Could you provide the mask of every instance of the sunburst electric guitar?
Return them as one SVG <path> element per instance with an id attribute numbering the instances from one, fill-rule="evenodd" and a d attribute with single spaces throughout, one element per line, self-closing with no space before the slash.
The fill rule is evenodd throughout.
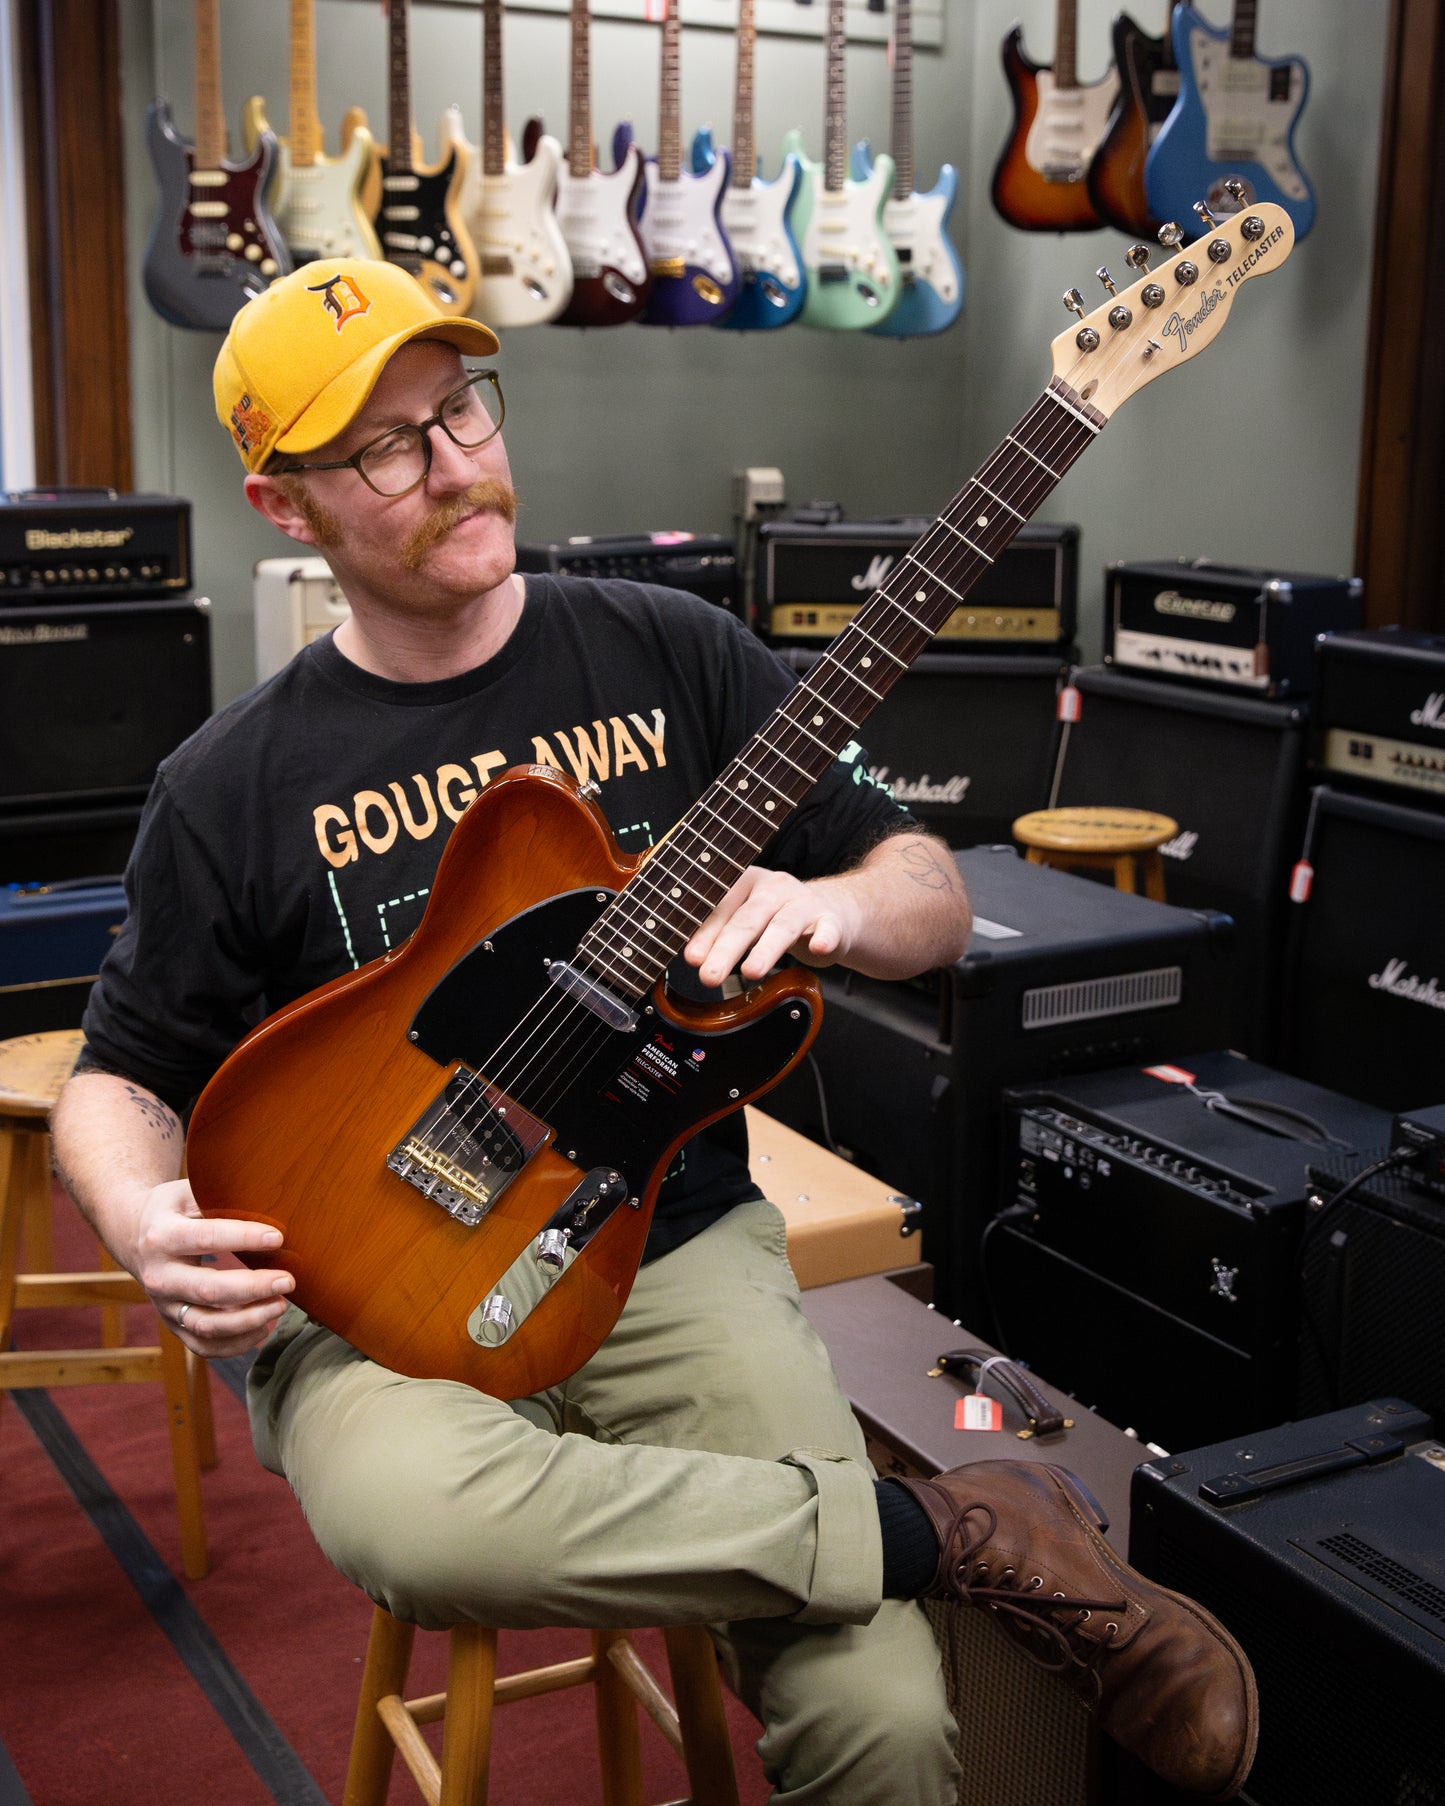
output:
<path id="1" fill-rule="evenodd" d="M 715 1005 L 685 1002 L 668 993 L 663 975 L 696 929 L 1076 459 L 1135 390 L 1192 359 L 1218 336 L 1243 284 L 1287 258 L 1294 233 L 1284 210 L 1264 203 L 1229 219 L 1054 339 L 1051 376 L 1041 395 L 807 674 L 660 843 L 640 860 L 623 854 L 589 791 L 550 766 L 515 767 L 488 786 L 461 818 L 445 848 L 423 920 L 406 943 L 277 1012 L 235 1049 L 196 1103 L 188 1138 L 188 1171 L 202 1211 L 274 1226 L 283 1245 L 253 1260 L 292 1271 L 297 1304 L 367 1355 L 405 1374 L 461 1380 L 502 1399 L 527 1395 L 576 1371 L 605 1339 L 627 1299 L 663 1178 L 676 1152 L 695 1131 L 757 1097 L 802 1058 L 819 1024 L 820 992 L 813 973 L 791 967 Z"/>
<path id="2" fill-rule="evenodd" d="M 1102 223 L 1088 193 L 1087 172 L 1118 95 L 1118 73 L 1113 67 L 1097 82 L 1081 85 L 1076 74 L 1076 0 L 1056 0 L 1054 60 L 1052 66 L 1031 63 L 1022 50 L 1022 27 L 1015 27 L 1004 42 L 1004 71 L 1014 100 L 1014 123 L 992 177 L 991 193 L 997 211 L 1008 223 L 1032 231 L 1074 231 L 1094 229 Z"/>

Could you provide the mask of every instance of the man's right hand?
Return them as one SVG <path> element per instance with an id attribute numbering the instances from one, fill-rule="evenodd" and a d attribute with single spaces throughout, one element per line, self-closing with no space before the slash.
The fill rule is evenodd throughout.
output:
<path id="1" fill-rule="evenodd" d="M 187 1179 L 162 1183 L 147 1193 L 136 1217 L 133 1270 L 163 1317 L 187 1346 L 206 1358 L 242 1354 L 261 1343 L 283 1312 L 295 1282 L 292 1275 L 279 1268 L 221 1264 L 220 1256 L 259 1253 L 281 1246 L 281 1233 L 256 1222 L 202 1216 Z"/>

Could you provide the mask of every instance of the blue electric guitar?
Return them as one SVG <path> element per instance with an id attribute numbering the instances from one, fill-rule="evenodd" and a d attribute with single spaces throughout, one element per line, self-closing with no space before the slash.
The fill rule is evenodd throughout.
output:
<path id="1" fill-rule="evenodd" d="M 901 284 L 898 299 L 885 320 L 867 328 L 880 336 L 901 337 L 923 336 L 944 331 L 960 315 L 965 294 L 961 263 L 946 231 L 957 193 L 958 179 L 953 165 L 943 164 L 937 185 L 927 194 L 915 193 L 911 105 L 911 0 L 895 0 L 890 145 L 895 167 L 891 198 L 885 203 L 882 226 L 898 257 Z M 865 181 L 872 169 L 871 149 L 866 139 L 853 149 L 852 175 Z"/>
<path id="2" fill-rule="evenodd" d="M 811 209 L 811 185 L 796 154 L 784 154 L 779 176 L 769 183 L 759 176 L 753 125 L 753 82 L 755 41 L 754 0 L 739 0 L 735 101 L 730 180 L 722 198 L 722 222 L 741 273 L 741 286 L 731 310 L 718 324 L 741 330 L 765 330 L 789 324 L 802 310 L 806 295 L 806 281 L 797 234 Z M 693 173 L 703 175 L 717 159 L 710 130 L 698 131 L 692 146 Z"/>
<path id="3" fill-rule="evenodd" d="M 1235 0 L 1230 29 L 1215 31 L 1189 4 L 1176 7 L 1172 21 L 1174 51 L 1180 79 L 1179 100 L 1159 131 L 1146 159 L 1145 182 L 1150 213 L 1161 219 L 1179 218 L 1202 190 L 1209 210 L 1222 216 L 1238 210 L 1241 204 L 1225 186 L 1232 179 L 1243 185 L 1244 205 L 1256 199 L 1274 201 L 1289 212 L 1298 238 L 1308 233 L 1315 216 L 1315 196 L 1293 153 L 1294 130 L 1308 93 L 1308 70 L 1301 58 L 1261 59 L 1254 52 L 1257 0 Z"/>

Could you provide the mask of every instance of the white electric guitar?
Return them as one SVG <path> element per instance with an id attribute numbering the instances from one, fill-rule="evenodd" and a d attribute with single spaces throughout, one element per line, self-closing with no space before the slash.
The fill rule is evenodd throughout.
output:
<path id="1" fill-rule="evenodd" d="M 553 208 L 562 152 L 556 138 L 539 133 L 528 161 L 519 164 L 511 158 L 503 104 L 502 0 L 483 0 L 483 131 L 480 157 L 472 149 L 458 197 L 458 210 L 479 256 L 480 278 L 472 306 L 489 325 L 506 328 L 539 325 L 559 317 L 571 298 L 573 281 L 571 257 Z M 466 144 L 460 112 L 454 107 L 445 112 L 440 126 L 444 141 Z"/>
<path id="2" fill-rule="evenodd" d="M 271 205 L 276 223 L 297 264 L 323 257 L 379 258 L 383 255 L 363 198 L 375 161 L 375 146 L 362 114 L 353 108 L 343 126 L 343 153 L 335 158 L 325 156 L 316 100 L 314 0 L 291 0 L 290 28 L 289 135 L 278 139 L 277 177 Z M 242 129 L 248 156 L 268 129 L 264 97 L 250 96 L 243 111 Z"/>

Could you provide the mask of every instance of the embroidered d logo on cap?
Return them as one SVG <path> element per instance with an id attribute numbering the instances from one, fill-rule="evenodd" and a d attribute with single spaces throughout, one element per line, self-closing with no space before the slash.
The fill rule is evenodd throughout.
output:
<path id="1" fill-rule="evenodd" d="M 482 323 L 441 315 L 414 279 L 393 263 L 374 260 L 340 259 L 307 263 L 241 307 L 222 346 L 212 375 L 216 410 L 248 470 L 258 472 L 275 452 L 304 453 L 325 445 L 343 431 L 364 404 L 388 360 L 400 346 L 423 335 L 452 345 L 465 356 L 489 357 L 499 349 L 496 336 Z"/>

